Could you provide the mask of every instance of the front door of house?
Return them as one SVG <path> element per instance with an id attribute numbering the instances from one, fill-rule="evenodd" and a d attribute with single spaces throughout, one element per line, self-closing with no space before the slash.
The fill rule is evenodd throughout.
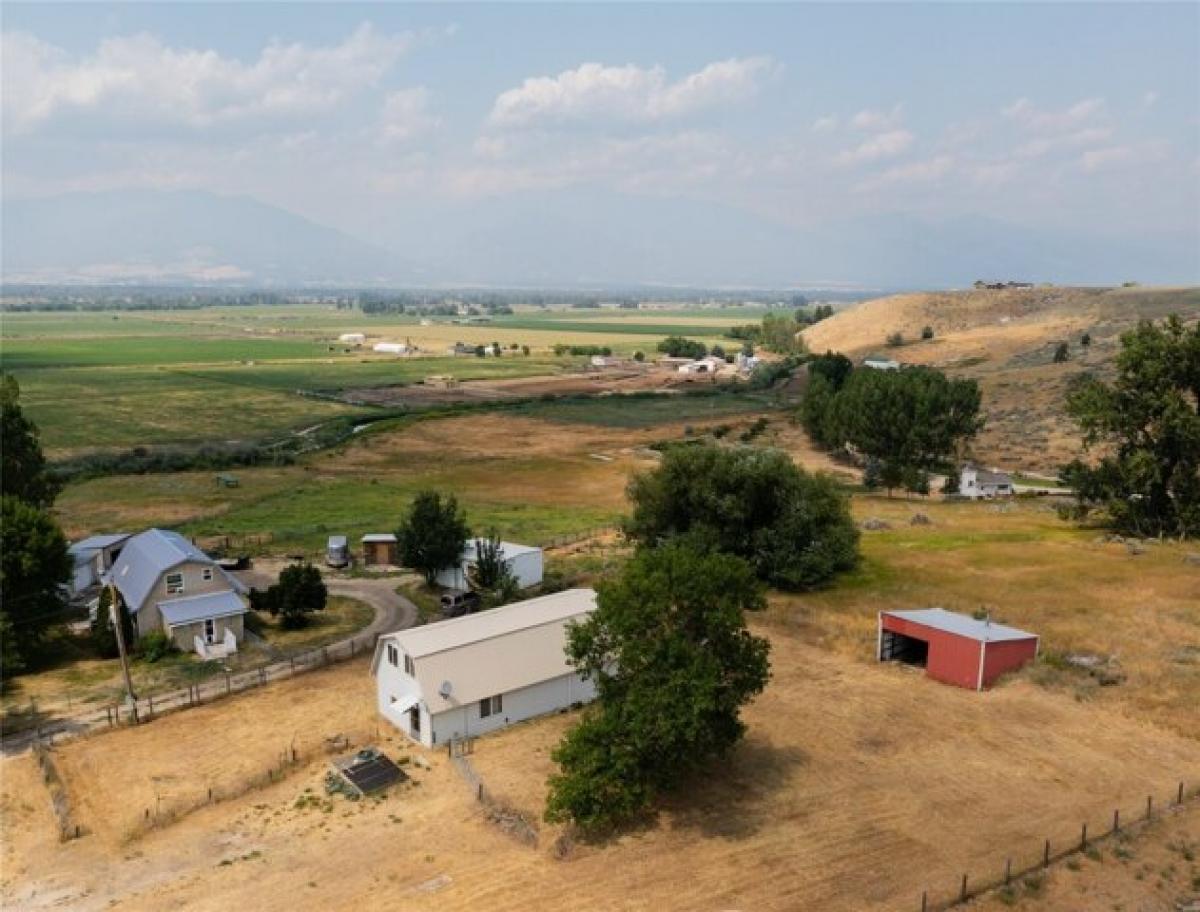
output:
<path id="1" fill-rule="evenodd" d="M 215 643 L 215 620 L 211 618 L 204 620 L 205 641 L 210 644 Z"/>
<path id="2" fill-rule="evenodd" d="M 420 712 L 419 707 L 414 706 L 409 711 L 410 731 L 415 736 L 420 736 Z"/>

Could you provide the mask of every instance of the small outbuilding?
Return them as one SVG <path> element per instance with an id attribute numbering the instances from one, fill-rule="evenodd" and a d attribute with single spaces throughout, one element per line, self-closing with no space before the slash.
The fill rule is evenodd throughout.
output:
<path id="1" fill-rule="evenodd" d="M 983 690 L 1003 674 L 1016 670 L 1037 657 L 1039 646 L 1039 635 L 937 608 L 916 610 L 884 611 L 878 614 L 877 661 L 896 661 L 925 668 L 927 676 L 944 683 L 975 690 Z"/>
<path id="2" fill-rule="evenodd" d="M 1014 492 L 1012 477 L 1008 473 L 980 468 L 967 464 L 961 468 L 959 483 L 959 496 L 973 499 L 1004 497 L 1011 496 Z"/>
<path id="3" fill-rule="evenodd" d="M 529 546 L 501 540 L 499 544 L 499 557 L 522 590 L 542 583 L 544 565 L 542 548 Z M 471 579 L 477 562 L 481 543 L 486 543 L 487 539 L 472 539 L 465 542 L 464 549 L 458 565 L 445 568 L 436 576 L 436 582 L 445 588 L 465 590 L 471 588 Z"/>
<path id="4" fill-rule="evenodd" d="M 372 533 L 363 536 L 361 540 L 363 551 L 363 561 L 365 566 L 399 566 L 397 537 L 391 533 Z"/>

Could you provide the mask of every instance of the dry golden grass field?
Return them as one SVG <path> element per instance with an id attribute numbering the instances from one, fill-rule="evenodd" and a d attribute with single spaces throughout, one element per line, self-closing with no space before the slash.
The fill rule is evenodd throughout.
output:
<path id="1" fill-rule="evenodd" d="M 1069 379 L 1084 371 L 1107 373 L 1119 348 L 1119 335 L 1142 318 L 1159 320 L 1174 312 L 1190 322 L 1200 318 L 1200 289 L 1082 288 L 1049 288 L 906 294 L 861 303 L 805 330 L 803 339 L 814 352 L 832 349 L 856 356 L 875 354 L 908 363 L 933 365 L 954 374 L 975 377 L 980 383 L 988 422 L 974 447 L 981 460 L 1014 469 L 1053 471 L 1078 454 L 1079 434 L 1066 417 L 1061 404 Z M 1069 344 L 1071 357 L 1067 363 L 1053 364 L 1054 350 L 1061 341 Z M 886 346 L 886 337 L 900 331 L 906 343 L 898 348 Z M 932 341 L 920 341 L 925 326 L 935 330 Z M 1092 343 L 1085 348 L 1080 340 L 1088 333 Z"/>
<path id="2" fill-rule="evenodd" d="M 471 761 L 490 791 L 538 828 L 537 847 L 525 846 L 492 821 L 444 755 L 412 748 L 382 727 L 379 742 L 396 756 L 421 756 L 431 768 L 412 770 L 416 781 L 379 802 L 326 801 L 321 785 L 326 737 L 376 740 L 372 682 L 361 659 L 145 725 L 63 745 L 53 753 L 86 836 L 59 846 L 47 798 L 28 755 L 0 761 L 4 843 L 2 895 L 5 908 L 252 909 L 577 910 L 706 909 L 915 910 L 922 890 L 948 898 L 961 876 L 996 877 L 1008 855 L 1019 865 L 1035 861 L 1045 837 L 1061 847 L 1076 839 L 1083 820 L 1098 832 L 1118 806 L 1129 819 L 1151 794 L 1164 803 L 1180 780 L 1200 786 L 1200 570 L 1183 560 L 1187 546 L 1154 544 L 1138 555 L 1061 522 L 1038 500 L 1008 508 L 857 496 L 855 515 L 885 519 L 892 529 L 864 533 L 864 567 L 831 590 L 807 596 L 777 597 L 753 626 L 772 640 L 773 681 L 745 713 L 751 734 L 732 756 L 667 803 L 656 821 L 606 844 L 576 844 L 540 821 L 550 750 L 574 717 L 552 716 L 479 741 Z M 968 611 L 983 605 L 1000 618 L 1040 632 L 1048 655 L 1077 650 L 1116 656 L 1125 681 L 1111 688 L 1045 661 L 982 695 L 939 685 L 910 670 L 872 663 L 875 612 L 878 608 L 932 604 Z M 1110 863 L 1055 868 L 1042 893 L 1020 896 L 1029 909 L 1109 910 L 1080 889 L 1091 866 L 1099 871 L 1095 897 L 1140 868 Z M 414 441 L 380 438 L 357 459 L 409 459 L 424 445 L 438 453 L 437 436 Z M 261 779 L 292 745 L 302 757 L 277 783 Z M 172 813 L 255 783 L 253 791 L 171 819 Z M 1150 847 L 1145 862 L 1164 880 L 1168 856 Z M 1185 886 L 1181 861 L 1160 895 Z M 144 830 L 146 810 L 165 825 Z M 926 513 L 931 525 L 910 525 L 914 513 Z M 1072 905 L 1045 904 L 1062 894 Z"/>

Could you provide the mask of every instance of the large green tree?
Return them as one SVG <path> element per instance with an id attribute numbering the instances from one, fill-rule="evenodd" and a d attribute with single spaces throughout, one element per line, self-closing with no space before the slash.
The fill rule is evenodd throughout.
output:
<path id="1" fill-rule="evenodd" d="M 46 629 L 60 618 L 66 603 L 64 587 L 71 578 L 72 564 L 62 532 L 47 513 L 13 496 L 5 495 L 0 500 L 0 591 L 3 603 L 0 613 L 0 633 L 5 634 L 3 675 L 7 677 L 27 666 L 35 654 Z"/>
<path id="2" fill-rule="evenodd" d="M 48 473 L 37 427 L 23 415 L 19 402 L 19 386 L 15 378 L 4 373 L 0 378 L 0 492 L 20 499 L 37 507 L 48 507 L 58 493 L 59 485 Z"/>
<path id="3" fill-rule="evenodd" d="M 459 563 L 466 540 L 471 534 L 464 514 L 453 495 L 443 497 L 436 491 L 422 491 L 417 494 L 396 533 L 401 557 L 404 564 L 423 574 L 427 582 L 432 585 L 439 571 Z"/>
<path id="4" fill-rule="evenodd" d="M 658 794 L 676 787 L 687 775 L 729 751 L 745 733 L 740 708 L 764 689 L 769 676 L 768 642 L 747 631 L 745 613 L 765 606 L 762 590 L 751 568 L 737 557 L 700 553 L 679 543 L 640 551 L 617 579 L 598 586 L 597 609 L 587 620 L 571 629 L 567 651 L 571 662 L 585 678 L 595 682 L 598 698 L 552 754 L 560 769 L 551 779 L 546 815 L 550 821 L 572 821 L 587 831 L 621 823 L 647 809 Z"/>
<path id="5" fill-rule="evenodd" d="M 252 590 L 250 594 L 251 607 L 257 611 L 267 611 L 273 616 L 279 615 L 281 626 L 287 629 L 298 629 L 307 625 L 309 613 L 323 610 L 327 605 L 328 592 L 319 569 L 310 563 L 293 563 L 283 569 L 277 582 L 264 590 Z"/>
<path id="6" fill-rule="evenodd" d="M 787 454 L 777 450 L 699 445 L 669 449 L 657 469 L 634 476 L 627 491 L 634 508 L 623 530 L 633 541 L 653 547 L 677 538 L 687 538 L 694 546 L 735 555 L 748 561 L 761 580 L 784 589 L 805 589 L 820 585 L 857 563 L 858 531 L 849 512 L 847 499 L 832 477 L 810 474 L 795 465 Z"/>
<path id="7" fill-rule="evenodd" d="M 930 367 L 907 367 L 900 370 L 855 369 L 829 404 L 823 428 L 827 444 L 839 446 L 847 443 L 877 468 L 878 483 L 890 490 L 901 486 L 913 490 L 927 489 L 929 470 L 956 462 L 968 442 L 982 427 L 980 390 L 974 379 L 953 379 Z"/>
<path id="8" fill-rule="evenodd" d="M 1085 374 L 1074 383 L 1067 396 L 1067 411 L 1081 426 L 1085 447 L 1099 449 L 1101 456 L 1092 466 L 1078 460 L 1065 468 L 1064 475 L 1084 503 L 1103 505 L 1119 529 L 1142 535 L 1200 535 L 1200 321 L 1189 327 L 1175 315 L 1158 325 L 1146 320 L 1122 336 L 1115 380 L 1111 384 Z"/>

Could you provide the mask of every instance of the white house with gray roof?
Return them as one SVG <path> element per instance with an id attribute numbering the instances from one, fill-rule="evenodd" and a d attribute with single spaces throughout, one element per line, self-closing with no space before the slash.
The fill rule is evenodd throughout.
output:
<path id="1" fill-rule="evenodd" d="M 427 747 L 484 734 L 517 722 L 594 699 L 595 683 L 581 678 L 567 660 L 566 649 L 569 624 L 584 620 L 595 609 L 596 595 L 592 589 L 572 589 L 461 617 L 383 635 L 377 642 L 371 670 L 376 679 L 378 711 L 401 731 Z"/>
<path id="2" fill-rule="evenodd" d="M 959 496 L 974 499 L 1009 496 L 1014 493 L 1012 478 L 1008 473 L 980 468 L 969 464 L 962 466 L 959 483 Z"/>
<path id="3" fill-rule="evenodd" d="M 172 531 L 150 529 L 128 539 L 103 581 L 115 585 L 126 608 L 132 616 L 136 635 L 140 637 L 158 629 L 167 633 L 182 650 L 194 650 L 205 658 L 219 658 L 236 651 L 244 632 L 243 619 L 247 609 L 244 598 L 246 587 L 185 538 Z"/>

